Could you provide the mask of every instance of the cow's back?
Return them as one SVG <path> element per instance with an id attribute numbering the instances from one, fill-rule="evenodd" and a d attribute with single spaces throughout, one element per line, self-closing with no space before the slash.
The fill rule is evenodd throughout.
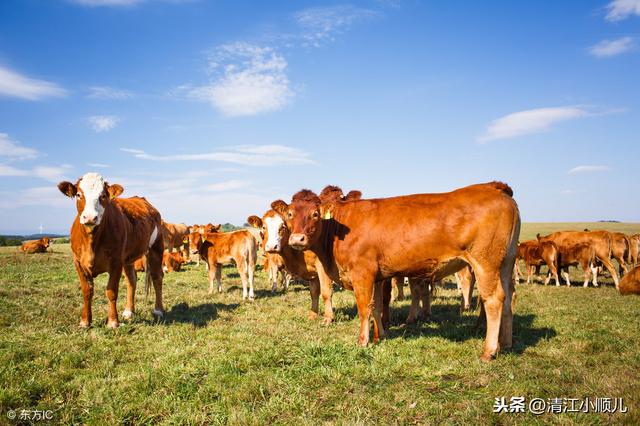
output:
<path id="1" fill-rule="evenodd" d="M 146 253 L 151 245 L 153 245 L 158 239 L 162 240 L 163 236 L 162 230 L 160 213 L 143 197 L 131 197 L 129 198 L 115 198 L 114 203 L 123 216 L 124 220 L 124 231 L 126 234 L 126 245 L 124 248 L 124 259 L 125 263 L 131 263 Z"/>
<path id="2" fill-rule="evenodd" d="M 625 295 L 636 294 L 640 295 L 640 266 L 638 266 L 625 275 L 621 280 L 619 284 L 619 291 L 621 295 Z"/>

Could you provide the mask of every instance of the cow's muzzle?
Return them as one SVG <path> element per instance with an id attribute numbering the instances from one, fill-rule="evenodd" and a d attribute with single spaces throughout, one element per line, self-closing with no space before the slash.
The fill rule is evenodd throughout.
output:
<path id="1" fill-rule="evenodd" d="M 298 233 L 296 234 L 291 234 L 289 238 L 289 245 L 293 248 L 297 250 L 304 250 L 308 248 L 308 242 L 309 240 L 305 234 Z"/>

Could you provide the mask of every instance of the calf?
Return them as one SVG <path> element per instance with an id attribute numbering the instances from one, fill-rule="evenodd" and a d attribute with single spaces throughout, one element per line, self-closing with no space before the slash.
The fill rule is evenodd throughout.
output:
<path id="1" fill-rule="evenodd" d="M 561 253 L 570 247 L 582 243 L 592 245 L 595 251 L 596 260 L 601 262 L 611 275 L 617 289 L 619 281 L 618 276 L 611 262 L 611 254 L 612 246 L 610 233 L 606 231 L 559 231 L 543 237 L 538 234 L 538 240 L 542 242 L 552 241 Z"/>
<path id="2" fill-rule="evenodd" d="M 172 252 L 174 248 L 181 252 L 188 253 L 188 244 L 184 244 L 184 239 L 189 233 L 189 227 L 183 224 L 173 224 L 162 221 L 162 231 L 165 248 L 168 252 Z"/>
<path id="3" fill-rule="evenodd" d="M 30 241 L 25 241 L 19 249 L 19 251 L 26 254 L 45 253 L 50 245 L 50 240 L 48 237 L 44 237 L 38 240 Z"/>
<path id="4" fill-rule="evenodd" d="M 640 266 L 633 269 L 621 279 L 619 287 L 619 293 L 622 295 L 628 295 L 633 294 L 640 295 Z"/>
<path id="5" fill-rule="evenodd" d="M 629 257 L 629 262 L 633 268 L 638 264 L 638 260 L 640 249 L 640 234 L 636 234 L 629 237 L 630 244 Z"/>
<path id="6" fill-rule="evenodd" d="M 558 268 L 560 269 L 562 274 L 565 279 L 567 286 L 570 286 L 570 280 L 568 270 L 570 266 L 580 265 L 584 272 L 584 287 L 588 286 L 590 272 L 592 274 L 593 280 L 593 284 L 596 288 L 598 285 L 597 281 L 596 256 L 596 250 L 594 246 L 588 243 L 578 243 L 573 245 L 564 245 L 559 251 L 557 259 Z"/>
<path id="7" fill-rule="evenodd" d="M 208 264 L 209 294 L 213 293 L 213 283 L 215 278 L 218 285 L 218 292 L 222 291 L 221 281 L 222 265 L 234 262 L 239 272 L 243 287 L 243 300 L 254 299 L 254 273 L 257 255 L 257 242 L 249 230 L 242 230 L 226 233 L 206 233 L 194 232 L 189 235 L 189 247 L 192 254 L 197 254 Z M 250 289 L 247 291 L 247 284 Z"/>
<path id="8" fill-rule="evenodd" d="M 120 278 L 124 270 L 127 283 L 127 304 L 122 316 L 126 319 L 131 318 L 135 311 L 135 298 L 136 276 L 134 262 L 146 253 L 146 278 L 145 287 L 146 293 L 152 280 L 156 295 L 154 314 L 162 317 L 164 310 L 162 304 L 162 254 L 164 249 L 161 228 L 161 217 L 157 210 L 143 198 L 138 197 L 124 198 L 117 198 L 123 191 L 122 186 L 116 184 L 110 185 L 97 173 L 87 173 L 74 184 L 65 181 L 58 184 L 59 190 L 65 195 L 76 199 L 77 214 L 71 228 L 71 246 L 75 267 L 79 278 L 84 300 L 80 324 L 81 327 L 90 327 L 92 320 L 91 306 L 94 289 L 94 278 L 105 271 L 109 274 L 106 292 L 108 303 L 108 327 L 117 327 L 119 323 L 116 306 Z"/>
<path id="9" fill-rule="evenodd" d="M 560 286 L 557 268 L 558 247 L 551 241 L 547 241 L 541 242 L 537 240 L 529 240 L 523 242 L 518 245 L 518 253 L 516 258 L 516 262 L 520 259 L 524 261 L 527 274 L 527 279 L 526 283 L 530 284 L 534 269 L 539 273 L 540 266 L 545 265 L 549 268 L 549 274 L 547 278 L 544 282 L 545 286 L 549 283 L 551 275 L 555 278 L 556 286 Z M 519 271 L 516 263 L 516 280 L 519 280 L 517 276 Z"/>
<path id="10" fill-rule="evenodd" d="M 263 256 L 263 268 L 267 273 L 269 281 L 272 283 L 272 293 L 275 293 L 277 288 L 278 281 L 279 277 L 286 292 L 291 279 L 291 276 L 286 269 L 284 260 L 280 254 L 265 252 Z"/>
<path id="11" fill-rule="evenodd" d="M 181 252 L 173 253 L 165 250 L 163 254 L 163 272 L 176 272 L 181 270 L 182 264 L 186 262 Z"/>
<path id="12" fill-rule="evenodd" d="M 312 251 L 318 256 L 325 270 L 332 279 L 354 290 L 360 319 L 359 345 L 368 345 L 371 314 L 374 320 L 374 342 L 384 337 L 382 318 L 384 281 L 396 275 L 424 277 L 434 283 L 470 264 L 473 268 L 487 317 L 487 333 L 481 360 L 490 360 L 502 348 L 510 347 L 512 343 L 512 323 L 511 302 L 514 289 L 511 277 L 514 265 L 520 224 L 518 208 L 512 197 L 513 192 L 505 183 L 494 182 L 462 188 L 449 193 L 412 195 L 388 198 L 324 202 L 310 190 L 303 190 L 294 195 L 290 205 L 280 200 L 272 203 L 272 208 L 286 218 L 286 225 L 290 231 L 289 244 L 295 249 Z"/>
<path id="13" fill-rule="evenodd" d="M 628 236 L 622 233 L 618 232 L 610 232 L 611 236 L 612 247 L 611 252 L 611 257 L 617 261 L 619 265 L 619 270 L 618 270 L 620 277 L 621 277 L 628 272 L 628 269 L 625 262 L 629 261 L 630 249 L 631 243 Z"/>

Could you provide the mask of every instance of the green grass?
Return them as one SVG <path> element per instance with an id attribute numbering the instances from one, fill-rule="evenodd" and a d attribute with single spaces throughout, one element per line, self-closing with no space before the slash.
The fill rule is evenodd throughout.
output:
<path id="1" fill-rule="evenodd" d="M 582 289 L 580 272 L 573 271 L 574 288 L 519 284 L 514 329 L 514 349 L 488 364 L 479 361 L 484 332 L 474 332 L 477 313 L 458 314 L 459 298 L 453 285 L 438 290 L 433 305 L 434 322 L 404 327 L 409 301 L 393 303 L 390 338 L 365 350 L 355 345 L 358 324 L 353 294 L 345 290 L 335 292 L 336 323 L 325 328 L 318 320 L 308 320 L 309 294 L 303 284 L 292 285 L 288 293 L 270 294 L 264 272 L 256 274 L 257 300 L 252 303 L 241 303 L 241 284 L 235 268 L 224 268 L 223 294 L 208 295 L 204 266 L 188 265 L 185 271 L 165 275 L 165 321 L 156 324 L 151 315 L 153 297 L 145 304 L 140 284 L 136 319 L 115 330 L 106 329 L 105 276 L 98 278 L 94 300 L 94 327 L 86 331 L 77 328 L 82 300 L 68 244 L 53 244 L 49 254 L 25 256 L 10 248 L 0 249 L 0 423 L 12 424 L 5 415 L 9 410 L 32 409 L 54 410 L 54 422 L 98 424 L 130 423 L 165 424 L 318 424 L 322 423 L 355 424 L 510 424 L 551 423 L 568 424 L 640 423 L 640 297 L 620 297 L 612 287 Z M 624 415 L 569 414 L 534 416 L 530 414 L 492 414 L 495 396 L 556 397 L 623 397 L 630 412 Z M 522 239 L 561 228 L 569 228 L 569 224 L 524 224 Z M 601 228 L 640 232 L 640 225 L 618 224 L 570 224 L 574 229 Z M 122 284 L 118 310 L 122 313 L 126 285 Z"/>

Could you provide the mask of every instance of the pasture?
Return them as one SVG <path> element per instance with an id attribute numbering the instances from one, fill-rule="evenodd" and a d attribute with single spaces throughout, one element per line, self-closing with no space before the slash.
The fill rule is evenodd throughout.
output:
<path id="1" fill-rule="evenodd" d="M 572 288 L 518 284 L 514 329 L 514 348 L 487 364 L 479 361 L 484 331 L 474 331 L 477 312 L 459 314 L 459 296 L 451 281 L 437 290 L 432 305 L 434 321 L 405 326 L 409 300 L 392 302 L 392 326 L 387 340 L 364 349 L 355 346 L 358 323 L 353 293 L 336 289 L 333 297 L 337 320 L 329 327 L 307 317 L 310 301 L 307 287 L 299 283 L 272 296 L 264 271 L 256 273 L 256 302 L 242 303 L 240 279 L 234 267 L 223 268 L 223 294 L 208 295 L 204 265 L 187 264 L 183 272 L 165 274 L 164 296 L 167 315 L 159 324 L 152 319 L 153 297 L 144 303 L 143 286 L 139 279 L 137 316 L 116 330 L 106 329 L 105 274 L 97 279 L 94 301 L 94 327 L 86 331 L 78 328 L 82 299 L 68 244 L 53 244 L 48 254 L 24 256 L 11 247 L 0 249 L 0 423 L 14 424 L 5 415 L 11 410 L 52 410 L 54 422 L 98 424 L 228 424 L 294 423 L 299 424 L 435 424 L 439 423 L 526 424 L 544 423 L 575 424 L 640 424 L 640 297 L 620 297 L 607 277 L 605 288 L 581 288 L 582 272 L 572 268 Z M 495 397 L 520 397 L 533 398 L 623 398 L 628 414 L 565 413 L 561 414 L 493 414 Z M 561 229 L 604 229 L 633 233 L 640 233 L 640 224 L 591 223 L 553 224 L 524 224 L 520 241 Z M 123 313 L 125 284 L 120 287 L 118 310 Z"/>

